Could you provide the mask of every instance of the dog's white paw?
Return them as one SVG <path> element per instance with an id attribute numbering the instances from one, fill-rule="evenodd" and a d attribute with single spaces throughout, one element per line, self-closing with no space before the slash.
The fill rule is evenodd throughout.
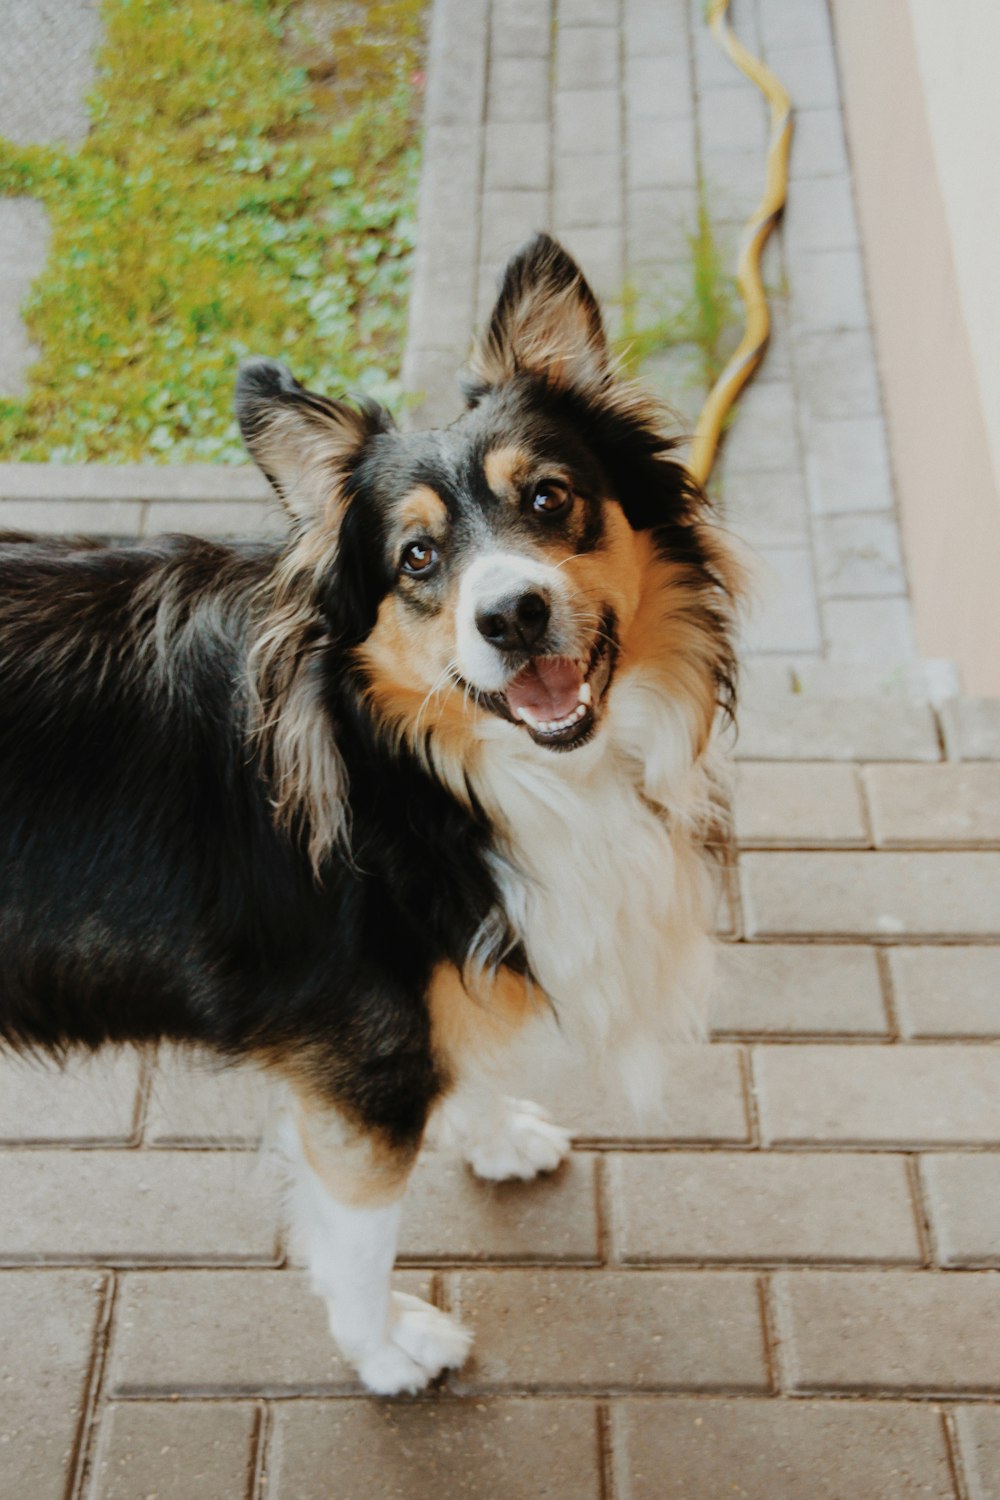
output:
<path id="1" fill-rule="evenodd" d="M 358 1373 L 365 1386 L 376 1394 L 385 1395 L 419 1392 L 446 1369 L 459 1367 L 467 1357 L 472 1341 L 472 1334 L 443 1312 L 417 1297 L 399 1292 L 393 1292 L 393 1314 L 388 1343 L 358 1361 Z"/>
<path id="2" fill-rule="evenodd" d="M 570 1152 L 571 1138 L 569 1132 L 554 1124 L 538 1105 L 526 1100 L 508 1099 L 503 1126 L 492 1139 L 477 1142 L 466 1149 L 466 1159 L 476 1175 L 487 1180 L 500 1181 L 512 1179 L 529 1180 L 541 1174 L 554 1171 Z"/>

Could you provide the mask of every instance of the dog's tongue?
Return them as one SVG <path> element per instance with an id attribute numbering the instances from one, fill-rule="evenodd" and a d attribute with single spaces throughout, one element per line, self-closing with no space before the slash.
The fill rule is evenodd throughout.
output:
<path id="1" fill-rule="evenodd" d="M 523 708 L 537 721 L 561 720 L 571 714 L 578 705 L 582 675 L 576 661 L 562 657 L 540 657 L 526 665 L 508 685 L 506 695 L 509 706 L 514 713 Z"/>

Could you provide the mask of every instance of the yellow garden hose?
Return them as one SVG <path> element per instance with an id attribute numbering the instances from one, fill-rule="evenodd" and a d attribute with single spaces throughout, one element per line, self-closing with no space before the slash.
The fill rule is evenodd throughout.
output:
<path id="1" fill-rule="evenodd" d="M 745 310 L 745 327 L 740 343 L 710 391 L 697 422 L 688 467 L 702 485 L 711 472 L 724 419 L 763 357 L 770 331 L 770 316 L 760 271 L 760 255 L 786 200 L 788 157 L 792 131 L 791 104 L 787 92 L 771 71 L 739 42 L 726 18 L 730 0 L 710 0 L 708 18 L 713 35 L 735 64 L 763 92 L 771 107 L 771 125 L 764 196 L 746 225 L 738 263 L 737 284 Z"/>

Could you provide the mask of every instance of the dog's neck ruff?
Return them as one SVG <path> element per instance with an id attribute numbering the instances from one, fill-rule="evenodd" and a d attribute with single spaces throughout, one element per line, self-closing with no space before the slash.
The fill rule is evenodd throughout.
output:
<path id="1" fill-rule="evenodd" d="M 635 667 L 614 683 L 604 725 L 589 745 L 568 755 L 554 755 L 523 737 L 514 742 L 508 725 L 488 729 L 475 781 L 476 793 L 504 834 L 495 854 L 495 876 L 509 923 L 523 943 L 531 971 L 551 1001 L 563 1036 L 623 1075 L 630 1092 L 654 1103 L 663 1065 L 654 1041 L 690 1040 L 702 1033 L 712 953 L 706 935 L 707 880 L 688 833 L 705 799 L 705 772 L 692 765 L 692 730 L 681 707 L 666 694 L 654 675 Z"/>

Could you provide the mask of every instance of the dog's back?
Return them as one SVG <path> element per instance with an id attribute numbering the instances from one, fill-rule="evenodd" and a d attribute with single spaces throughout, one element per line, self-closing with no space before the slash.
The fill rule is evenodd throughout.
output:
<path id="1" fill-rule="evenodd" d="M 215 909 L 230 905 L 230 938 L 236 945 L 261 939 L 268 892 L 255 890 L 285 867 L 242 731 L 243 657 L 254 588 L 274 560 L 264 549 L 242 552 L 191 539 L 168 539 L 151 546 L 104 547 L 92 542 L 33 539 L 7 533 L 0 541 L 0 1029 L 9 1041 L 55 1046 L 203 1030 L 198 1008 L 224 980 Z M 234 834 L 245 859 L 235 861 Z"/>

